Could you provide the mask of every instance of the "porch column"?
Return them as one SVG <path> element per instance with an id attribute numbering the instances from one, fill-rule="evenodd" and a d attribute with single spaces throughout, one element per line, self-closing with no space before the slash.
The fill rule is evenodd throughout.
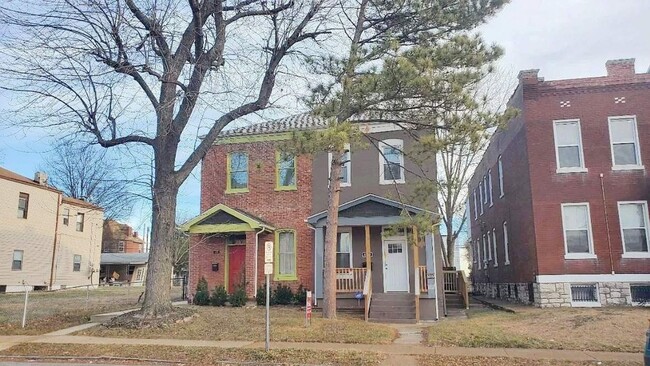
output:
<path id="1" fill-rule="evenodd" d="M 427 298 L 437 298 L 437 278 L 436 265 L 435 261 L 436 257 L 434 249 L 434 239 L 432 233 L 427 233 L 425 240 L 425 248 L 426 260 L 427 272 L 428 274 L 426 279 L 428 287 Z"/>
<path id="2" fill-rule="evenodd" d="M 419 278 L 420 274 L 419 267 L 419 236 L 418 231 L 416 226 L 413 226 L 412 230 L 413 230 L 414 243 L 413 252 L 413 262 L 415 278 L 414 284 L 415 304 L 416 321 L 419 322 L 420 318 L 420 300 L 419 302 L 420 294 L 420 287 L 421 279 Z"/>
<path id="3" fill-rule="evenodd" d="M 324 244 L 324 227 L 316 227 L 315 230 L 314 248 L 315 252 L 314 259 L 314 293 L 316 298 L 323 298 L 323 266 Z"/>

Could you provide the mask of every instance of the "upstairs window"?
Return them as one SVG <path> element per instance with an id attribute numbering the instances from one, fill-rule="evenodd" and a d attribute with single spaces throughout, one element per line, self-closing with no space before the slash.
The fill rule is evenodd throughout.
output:
<path id="1" fill-rule="evenodd" d="M 118 250 L 116 251 L 121 253 L 125 251 L 125 242 L 123 241 L 118 241 L 117 249 Z"/>
<path id="2" fill-rule="evenodd" d="M 627 116 L 623 117 L 609 117 L 609 128 L 613 165 L 613 169 L 638 169 L 642 168 L 641 161 L 637 129 L 636 117 L 632 116 Z"/>
<path id="3" fill-rule="evenodd" d="M 29 198 L 29 194 L 25 193 L 21 193 L 20 192 L 19 197 L 17 216 L 18 218 L 27 219 L 28 214 Z"/>
<path id="4" fill-rule="evenodd" d="M 226 193 L 247 192 L 248 190 L 248 154 L 243 152 L 233 152 L 228 155 L 227 168 L 227 186 Z"/>
<path id="5" fill-rule="evenodd" d="M 70 210 L 66 208 L 66 209 L 63 210 L 63 225 L 68 226 L 69 226 L 70 214 Z"/>
<path id="6" fill-rule="evenodd" d="M 493 227 L 492 234 L 492 243 L 494 247 L 493 249 L 494 253 L 494 267 L 497 267 L 498 265 L 497 243 L 496 231 Z"/>
<path id="7" fill-rule="evenodd" d="M 648 233 L 649 223 L 647 201 L 638 201 L 634 202 L 618 202 L 619 217 L 624 251 L 623 257 L 650 257 L 650 253 L 648 243 L 650 240 Z"/>
<path id="8" fill-rule="evenodd" d="M 595 258 L 593 248 L 589 208 L 588 203 L 569 203 L 561 205 L 565 245 L 565 258 L 570 259 Z"/>
<path id="9" fill-rule="evenodd" d="M 81 232 L 83 232 L 84 228 L 84 225 L 85 217 L 84 213 L 77 213 L 76 222 L 76 231 Z"/>
<path id="10" fill-rule="evenodd" d="M 23 262 L 24 252 L 23 250 L 14 250 L 13 254 L 12 267 L 12 271 L 21 271 Z"/>
<path id="11" fill-rule="evenodd" d="M 479 203 L 480 209 L 480 215 L 482 215 L 484 211 L 483 212 L 483 208 L 484 194 L 483 185 L 482 181 L 480 182 L 479 183 L 479 189 L 480 199 Z"/>
<path id="12" fill-rule="evenodd" d="M 503 168 L 502 159 L 501 155 L 499 155 L 498 160 L 498 171 L 499 181 L 500 197 L 502 197 L 504 196 L 503 175 Z"/>
<path id="13" fill-rule="evenodd" d="M 80 272 L 81 266 L 81 255 L 76 255 L 76 253 L 73 257 L 73 272 Z"/>
<path id="14" fill-rule="evenodd" d="M 350 145 L 346 143 L 341 167 L 340 182 L 340 187 L 349 187 L 351 184 L 351 158 Z M 331 151 L 328 155 L 328 172 L 332 169 L 331 168 L 332 155 Z M 329 177 L 330 173 L 328 173 Z"/>
<path id="15" fill-rule="evenodd" d="M 504 253 L 505 259 L 504 264 L 506 265 L 510 264 L 509 257 L 509 242 L 508 235 L 507 222 L 504 222 L 503 225 L 504 245 Z"/>
<path id="16" fill-rule="evenodd" d="M 554 132 L 556 155 L 557 173 L 570 172 L 582 172 L 586 171 L 584 161 L 580 125 L 579 120 L 563 120 L 559 121 L 554 121 Z"/>
<path id="17" fill-rule="evenodd" d="M 489 205 L 490 207 L 493 206 L 493 192 L 492 194 L 493 189 L 492 182 L 492 173 L 490 168 L 488 171 L 488 187 Z"/>
<path id="18" fill-rule="evenodd" d="M 294 190 L 297 188 L 296 181 L 296 159 L 294 155 L 281 152 L 277 151 L 276 154 L 276 190 Z"/>
<path id="19" fill-rule="evenodd" d="M 483 204 L 487 204 L 488 202 L 488 184 L 487 175 L 484 175 L 483 180 L 483 188 L 485 192 L 484 191 L 483 200 Z"/>
<path id="20" fill-rule="evenodd" d="M 476 189 L 474 189 L 473 192 L 474 210 L 474 219 L 477 220 L 478 218 L 478 206 Z"/>
<path id="21" fill-rule="evenodd" d="M 295 231 L 291 230 L 281 230 L 276 232 L 275 261 L 275 280 L 296 280 L 296 244 Z"/>
<path id="22" fill-rule="evenodd" d="M 379 158 L 380 168 L 380 184 L 386 184 L 403 183 L 405 182 L 404 175 L 403 141 L 396 139 L 382 141 L 379 146 L 380 150 Z"/>
<path id="23" fill-rule="evenodd" d="M 352 268 L 352 240 L 351 233 L 347 232 L 342 232 L 337 234 L 337 241 L 336 264 L 336 268 Z"/>

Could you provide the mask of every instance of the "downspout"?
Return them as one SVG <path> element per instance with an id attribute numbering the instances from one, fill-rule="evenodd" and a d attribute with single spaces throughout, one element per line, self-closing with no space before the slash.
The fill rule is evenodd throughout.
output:
<path id="1" fill-rule="evenodd" d="M 606 199 L 604 183 L 604 177 L 603 173 L 600 173 L 600 180 L 602 196 L 604 214 L 607 234 L 607 238 L 609 254 L 609 258 L 611 273 L 612 275 L 615 274 L 613 259 L 612 252 L 611 239 L 608 214 L 606 203 Z"/>
<path id="2" fill-rule="evenodd" d="M 313 290 L 313 295 L 314 293 L 313 299 L 314 305 L 317 306 L 318 304 L 318 299 L 316 295 L 317 291 L 316 290 L 316 286 L 317 280 L 316 282 L 316 277 L 314 277 L 313 282 L 314 289 Z M 304 222 L 308 224 L 307 227 L 308 227 L 314 231 L 314 250 L 315 248 L 315 236 L 316 228 L 314 227 L 305 219 Z M 313 262 L 314 268 L 314 276 L 316 276 L 315 272 L 317 267 L 316 264 L 317 257 L 315 251 L 314 252 L 314 264 Z"/>
<path id="3" fill-rule="evenodd" d="M 55 260 L 57 242 L 60 207 L 62 203 L 62 194 L 58 192 L 57 199 L 57 205 L 56 216 L 54 236 L 52 256 L 51 270 L 50 273 L 49 289 L 51 290 L 53 285 L 54 276 Z"/>
<path id="4" fill-rule="evenodd" d="M 267 227 L 262 226 L 262 230 L 256 233 L 255 240 L 255 255 L 254 270 L 255 274 L 253 283 L 255 291 L 255 294 L 257 294 L 258 286 L 258 265 L 259 257 L 258 259 L 259 251 L 259 235 L 264 232 L 267 231 Z"/>

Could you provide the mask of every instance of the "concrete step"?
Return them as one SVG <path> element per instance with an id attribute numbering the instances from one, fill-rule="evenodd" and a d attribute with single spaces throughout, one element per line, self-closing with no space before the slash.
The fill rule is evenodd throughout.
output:
<path id="1" fill-rule="evenodd" d="M 371 301 L 371 306 L 377 305 L 378 306 L 413 306 L 415 305 L 415 301 L 412 297 L 412 299 L 387 299 L 383 298 L 377 299 L 373 297 Z"/>
<path id="2" fill-rule="evenodd" d="M 369 318 L 378 319 L 388 318 L 393 319 L 415 319 L 415 312 L 401 312 L 381 311 L 374 311 L 376 312 L 371 312 L 371 314 L 369 314 Z"/>
<path id="3" fill-rule="evenodd" d="M 413 299 L 415 295 L 408 293 L 373 293 L 373 299 Z"/>
<path id="4" fill-rule="evenodd" d="M 370 311 L 377 311 L 375 310 L 384 311 L 407 312 L 414 312 L 415 310 L 415 304 L 405 305 L 387 305 L 371 303 Z"/>
<path id="5" fill-rule="evenodd" d="M 415 324 L 417 323 L 415 319 L 403 319 L 383 318 L 369 318 L 369 322 L 378 323 L 389 323 L 410 324 Z"/>

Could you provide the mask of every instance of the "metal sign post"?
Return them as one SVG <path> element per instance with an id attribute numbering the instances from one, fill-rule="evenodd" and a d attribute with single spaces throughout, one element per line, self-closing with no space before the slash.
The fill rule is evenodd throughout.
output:
<path id="1" fill-rule="evenodd" d="M 266 336 L 265 349 L 268 353 L 270 346 L 270 276 L 273 272 L 273 259 L 274 255 L 273 248 L 273 242 L 268 240 L 265 244 L 265 259 L 264 272 L 266 279 Z"/>
<path id="2" fill-rule="evenodd" d="M 306 313 L 305 326 L 307 326 L 311 325 L 312 309 L 312 292 L 310 291 L 306 291 Z"/>

